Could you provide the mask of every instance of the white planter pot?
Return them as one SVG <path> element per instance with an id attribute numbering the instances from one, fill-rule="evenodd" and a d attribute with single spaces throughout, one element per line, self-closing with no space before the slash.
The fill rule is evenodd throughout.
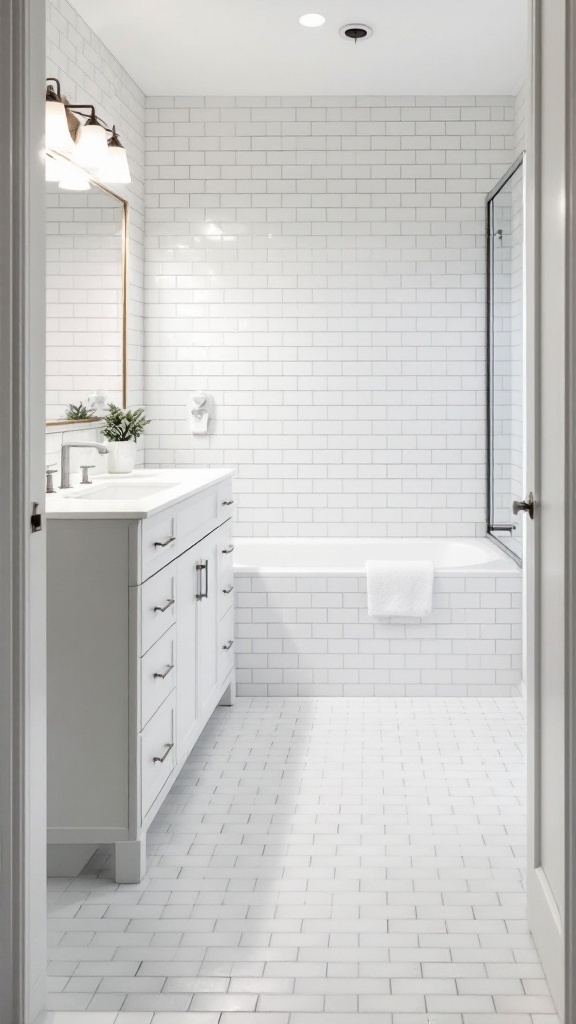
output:
<path id="1" fill-rule="evenodd" d="M 109 473 L 128 474 L 134 470 L 136 461 L 137 446 L 134 441 L 126 440 L 128 441 L 106 441 L 105 443 L 108 450 L 108 469 Z"/>

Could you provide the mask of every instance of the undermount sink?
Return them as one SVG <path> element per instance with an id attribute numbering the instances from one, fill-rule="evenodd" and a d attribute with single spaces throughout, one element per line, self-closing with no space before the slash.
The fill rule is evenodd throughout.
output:
<path id="1" fill-rule="evenodd" d="M 69 499 L 99 501 L 123 501 L 146 498 L 178 486 L 179 481 L 172 481 L 161 483 L 144 483 L 134 482 L 112 483 L 87 489 L 82 493 L 75 492 L 64 496 Z"/>

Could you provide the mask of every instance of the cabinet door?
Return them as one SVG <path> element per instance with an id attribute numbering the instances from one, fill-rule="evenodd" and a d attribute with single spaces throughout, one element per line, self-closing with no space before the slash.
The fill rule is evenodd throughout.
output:
<path id="1" fill-rule="evenodd" d="M 196 709 L 197 616 L 199 587 L 199 580 L 197 547 L 180 556 L 176 563 L 177 622 L 176 627 L 177 660 L 178 668 L 176 687 L 177 696 L 176 729 L 177 757 L 178 761 L 188 753 L 188 748 L 192 740 L 197 718 Z"/>
<path id="2" fill-rule="evenodd" d="M 198 552 L 197 561 L 203 567 L 199 571 L 202 582 L 201 597 L 197 603 L 197 619 L 198 635 L 196 669 L 197 691 L 197 714 L 199 718 L 204 715 L 211 701 L 215 702 L 218 682 L 218 625 L 219 563 L 218 558 L 221 530 L 219 529 L 194 548 Z"/>

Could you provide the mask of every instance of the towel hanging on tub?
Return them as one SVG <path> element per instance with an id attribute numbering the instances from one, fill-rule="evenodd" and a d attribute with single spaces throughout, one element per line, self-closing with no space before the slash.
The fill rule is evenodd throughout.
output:
<path id="1" fill-rule="evenodd" d="M 433 562 L 428 560 L 417 561 L 408 560 L 404 561 L 366 561 L 368 605 L 368 614 L 373 617 L 402 617 L 423 618 L 429 616 L 432 611 L 434 571 Z"/>

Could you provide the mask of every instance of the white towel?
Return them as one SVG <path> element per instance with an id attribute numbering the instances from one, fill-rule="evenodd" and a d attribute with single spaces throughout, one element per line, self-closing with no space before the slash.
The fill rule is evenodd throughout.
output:
<path id="1" fill-rule="evenodd" d="M 434 568 L 432 561 L 366 561 L 368 608 L 369 615 L 375 617 L 405 617 L 422 618 L 430 615 L 432 611 Z"/>

